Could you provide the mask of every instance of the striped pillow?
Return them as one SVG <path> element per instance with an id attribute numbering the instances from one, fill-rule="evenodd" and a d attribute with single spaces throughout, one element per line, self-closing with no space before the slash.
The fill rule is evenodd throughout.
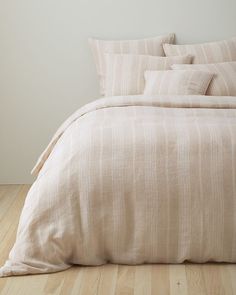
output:
<path id="1" fill-rule="evenodd" d="M 168 57 L 157 57 L 145 55 L 114 54 L 106 54 L 105 58 L 107 67 L 106 68 L 105 91 L 105 96 L 129 95 L 142 94 L 144 89 L 145 80 L 144 79 L 144 72 L 147 70 L 166 70 L 171 69 L 171 65 L 176 64 L 180 64 L 191 63 L 192 57 L 188 55 L 184 56 Z"/>
<path id="2" fill-rule="evenodd" d="M 205 71 L 183 70 L 170 70 L 168 71 L 146 71 L 144 77 L 145 75 L 145 85 L 144 94 L 149 95 L 204 95 L 206 92 L 212 78 L 214 74 Z"/>
<path id="3" fill-rule="evenodd" d="M 199 44 L 181 45 L 164 44 L 163 46 L 166 56 L 173 56 L 179 55 L 190 54 L 194 56 L 193 62 L 194 64 L 213 63 L 225 62 L 232 61 L 236 61 L 236 37 L 229 40 Z"/>
<path id="4" fill-rule="evenodd" d="M 89 39 L 89 43 L 91 47 L 96 65 L 97 73 L 99 77 L 100 81 L 100 89 L 101 95 L 104 95 L 104 84 L 105 80 L 104 79 L 106 67 L 105 62 L 105 58 L 104 53 L 125 54 L 137 54 L 159 56 L 164 56 L 163 43 L 173 43 L 175 35 L 173 34 L 169 34 L 167 35 L 160 36 L 153 38 L 144 39 L 136 40 L 127 40 L 107 41 L 103 40 Z"/>
<path id="5" fill-rule="evenodd" d="M 207 71 L 215 74 L 214 75 L 213 78 L 206 93 L 207 95 L 224 96 L 236 96 L 236 62 L 226 62 L 224 63 L 209 64 L 189 65 L 174 65 L 173 64 L 172 69 L 179 70 L 198 70 Z"/>

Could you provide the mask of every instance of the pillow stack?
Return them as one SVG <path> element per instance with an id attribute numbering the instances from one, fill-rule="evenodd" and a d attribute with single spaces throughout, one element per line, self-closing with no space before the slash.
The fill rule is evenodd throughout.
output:
<path id="1" fill-rule="evenodd" d="M 201 95 L 236 96 L 236 38 L 223 41 L 199 44 L 183 45 L 174 45 L 174 34 L 169 34 L 153 38 L 138 40 L 107 41 L 90 39 L 89 41 L 94 55 L 98 75 L 100 79 L 100 89 L 101 95 L 109 96 L 142 94 L 153 95 L 158 94 Z"/>
<path id="2" fill-rule="evenodd" d="M 143 93 L 144 89 L 145 82 L 144 77 L 144 72 L 147 70 L 166 70 L 171 69 L 172 64 L 186 64 L 191 63 L 192 57 L 188 55 L 181 56 L 163 57 L 143 55 L 123 55 L 108 54 L 106 57 L 106 65 L 107 63 L 106 74 L 107 74 L 105 88 L 105 96 L 128 95 L 132 95 L 139 94 Z"/>
<path id="3" fill-rule="evenodd" d="M 180 65 L 180 66 L 176 64 L 172 66 L 172 69 L 177 70 L 193 70 L 197 72 L 202 71 L 209 72 L 213 74 L 213 77 L 211 82 L 206 92 L 207 95 L 216 96 L 236 96 L 236 61 L 234 62 L 217 63 L 211 64 L 186 65 Z"/>
<path id="4" fill-rule="evenodd" d="M 173 65 L 171 69 L 180 70 L 188 70 L 205 71 L 213 73 L 214 75 L 210 84 L 206 92 L 207 95 L 222 96 L 236 96 L 236 38 L 231 38 L 233 39 L 223 41 L 206 43 L 201 44 L 181 45 L 174 45 L 164 44 L 163 48 L 167 56 L 187 54 L 191 54 L 193 57 L 193 64 L 188 66 L 186 65 L 181 66 L 177 65 Z"/>
<path id="5" fill-rule="evenodd" d="M 93 53 L 97 71 L 100 81 L 100 89 L 101 95 L 106 95 L 105 91 L 106 71 L 106 66 L 105 55 L 106 53 L 115 54 L 135 54 L 155 56 L 164 56 L 163 44 L 174 43 L 175 34 L 169 34 L 165 35 L 152 38 L 136 40 L 126 40 L 108 41 L 104 40 L 88 39 Z"/>

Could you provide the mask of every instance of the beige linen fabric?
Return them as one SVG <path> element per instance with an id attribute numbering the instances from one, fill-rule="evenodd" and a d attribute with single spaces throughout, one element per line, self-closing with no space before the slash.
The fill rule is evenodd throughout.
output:
<path id="1" fill-rule="evenodd" d="M 144 89 L 145 82 L 144 77 L 144 72 L 147 70 L 166 70 L 171 69 L 171 65 L 176 64 L 189 64 L 192 60 L 192 56 L 187 55 L 183 56 L 164 57 L 160 57 L 144 55 L 118 54 L 106 54 L 105 56 L 107 68 L 106 67 L 105 86 L 105 96 L 116 96 L 129 95 L 142 94 Z"/>
<path id="2" fill-rule="evenodd" d="M 106 71 L 105 57 L 104 55 L 105 53 L 124 54 L 137 54 L 159 56 L 164 56 L 163 43 L 173 43 L 175 36 L 172 32 L 172 34 L 168 34 L 151 38 L 142 39 L 134 40 L 118 40 L 114 41 L 110 40 L 99 40 L 91 38 L 89 39 L 89 43 L 93 54 L 96 67 L 100 82 L 100 89 L 101 95 L 104 95 L 105 88 L 105 82 L 104 78 Z"/>
<path id="3" fill-rule="evenodd" d="M 164 44 L 163 46 L 166 56 L 190 54 L 194 56 L 193 61 L 194 64 L 211 63 L 215 63 L 231 61 L 236 61 L 236 37 L 231 39 L 222 41 L 197 44 L 180 45 Z"/>
<path id="4" fill-rule="evenodd" d="M 0 276 L 53 272 L 69 268 L 72 264 L 89 265 L 100 265 L 108 262 L 130 264 L 153 263 L 180 263 L 186 260 L 197 262 L 215 261 L 236 262 L 236 97 L 180 96 L 135 96 L 100 99 L 80 109 L 61 126 L 40 158 L 33 171 L 38 177 L 29 192 L 21 216 L 16 241 L 7 262 L 0 270 Z"/>
<path id="5" fill-rule="evenodd" d="M 205 71 L 183 70 L 171 70 L 167 71 L 146 71 L 144 75 L 145 77 L 145 84 L 144 95 L 157 95 L 161 94 L 163 95 L 167 94 L 182 95 L 205 95 L 206 91 L 213 76 L 213 74 Z"/>
<path id="6" fill-rule="evenodd" d="M 213 73 L 214 73 L 214 75 L 208 88 L 206 93 L 207 95 L 224 96 L 236 96 L 236 62 L 227 62 L 225 63 L 208 64 L 190 65 L 173 65 L 172 68 L 176 70 L 196 70 L 207 71 Z"/>

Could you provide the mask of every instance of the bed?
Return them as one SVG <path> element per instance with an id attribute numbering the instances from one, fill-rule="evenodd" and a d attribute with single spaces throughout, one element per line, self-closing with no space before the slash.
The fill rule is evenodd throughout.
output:
<path id="1" fill-rule="evenodd" d="M 179 263 L 188 261 L 200 263 L 210 261 L 236 263 L 236 96 L 156 95 L 130 95 L 99 99 L 81 108 L 66 120 L 56 133 L 34 167 L 33 172 L 37 177 L 27 196 L 21 216 L 15 244 L 6 263 L 0 270 L 0 276 L 18 275 L 55 272 L 67 269 L 74 264 L 83 265 L 101 265 L 107 263 L 131 264 L 154 263 Z"/>

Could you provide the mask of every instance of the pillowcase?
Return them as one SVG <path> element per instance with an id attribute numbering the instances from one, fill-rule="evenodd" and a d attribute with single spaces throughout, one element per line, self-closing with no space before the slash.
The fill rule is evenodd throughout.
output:
<path id="1" fill-rule="evenodd" d="M 89 43 L 92 50 L 96 66 L 97 71 L 100 81 L 100 89 L 101 95 L 104 95 L 104 84 L 105 80 L 104 79 L 106 68 L 105 62 L 105 58 L 104 53 L 125 54 L 137 54 L 159 56 L 164 56 L 163 43 L 173 43 L 175 35 L 173 34 L 168 34 L 166 35 L 160 36 L 153 38 L 144 39 L 136 40 L 129 40 L 107 41 L 103 40 L 89 39 Z"/>
<path id="2" fill-rule="evenodd" d="M 207 95 L 224 96 L 236 96 L 236 62 L 227 62 L 225 63 L 208 64 L 190 65 L 174 65 L 173 64 L 172 69 L 183 70 L 198 70 L 207 71 L 213 73 L 214 73 L 214 75 L 206 93 Z"/>
<path id="3" fill-rule="evenodd" d="M 184 56 L 166 57 L 157 57 L 145 55 L 139 55 L 117 54 L 107 54 L 105 55 L 107 65 L 106 70 L 105 93 L 106 96 L 129 95 L 142 94 L 144 89 L 145 80 L 144 79 L 144 72 L 147 70 L 166 70 L 171 69 L 171 65 L 176 64 L 180 64 L 191 63 L 192 57 L 188 55 Z"/>
<path id="4" fill-rule="evenodd" d="M 163 46 L 166 56 L 190 54 L 193 55 L 193 64 L 214 63 L 233 61 L 236 61 L 236 37 L 231 39 L 222 41 L 199 44 L 180 45 L 164 44 Z"/>
<path id="5" fill-rule="evenodd" d="M 203 71 L 185 70 L 170 70 L 168 71 L 146 71 L 144 77 L 145 75 L 145 85 L 144 94 L 151 95 L 196 95 L 204 95 L 206 92 L 212 78 L 214 74 L 207 72 Z"/>

